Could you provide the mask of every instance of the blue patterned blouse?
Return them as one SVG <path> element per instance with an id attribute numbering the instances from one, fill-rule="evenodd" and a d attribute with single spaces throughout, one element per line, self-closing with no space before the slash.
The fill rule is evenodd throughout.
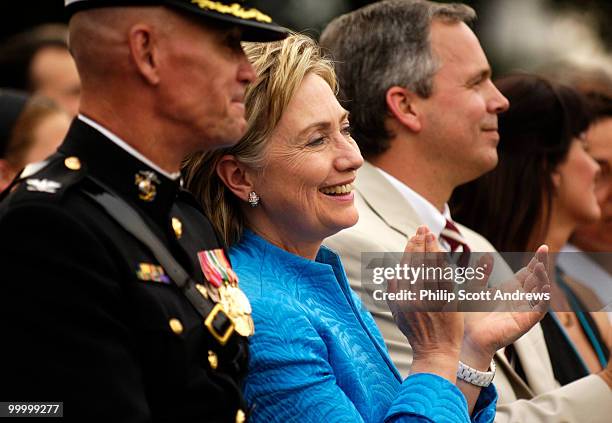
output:
<path id="1" fill-rule="evenodd" d="M 250 342 L 250 366 L 244 392 L 251 407 L 251 422 L 300 422 L 307 423 L 354 422 L 469 422 L 467 403 L 459 389 L 442 377 L 424 373 L 410 376 L 403 381 L 390 359 L 380 333 L 373 319 L 350 288 L 339 257 L 326 247 L 321 247 L 315 262 L 282 250 L 250 231 L 245 231 L 240 243 L 230 250 L 232 264 L 240 279 L 240 284 L 251 301 L 256 330 Z M 493 422 L 497 393 L 491 385 L 482 390 L 472 417 L 475 422 Z"/>

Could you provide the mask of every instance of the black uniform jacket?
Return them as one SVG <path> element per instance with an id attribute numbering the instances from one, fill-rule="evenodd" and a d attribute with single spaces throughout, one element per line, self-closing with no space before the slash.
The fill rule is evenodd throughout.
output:
<path id="1" fill-rule="evenodd" d="M 195 200 L 174 181 L 153 170 L 81 120 L 75 120 L 64 143 L 45 168 L 23 180 L 0 205 L 0 367 L 0 401 L 64 401 L 64 421 L 144 422 L 149 421 L 188 422 L 235 422 L 238 410 L 245 407 L 239 386 L 246 369 L 247 340 L 235 334 L 224 347 L 209 334 L 201 317 L 179 289 L 172 283 L 147 248 L 121 227 L 95 202 L 83 192 L 101 189 L 91 182 L 91 176 L 111 188 L 137 210 L 178 261 L 197 282 L 206 283 L 197 259 L 197 251 L 222 248 L 209 222 L 203 215 Z M 154 188 L 144 192 L 149 201 L 142 200 L 136 176 L 148 175 Z"/>

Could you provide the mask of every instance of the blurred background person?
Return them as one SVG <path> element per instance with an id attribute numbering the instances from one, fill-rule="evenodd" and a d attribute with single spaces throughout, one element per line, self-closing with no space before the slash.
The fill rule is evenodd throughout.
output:
<path id="1" fill-rule="evenodd" d="M 258 74 L 246 95 L 247 133 L 236 146 L 210 154 L 192 156 L 185 169 L 187 187 L 199 198 L 215 227 L 229 245 L 233 265 L 252 304 L 256 331 L 250 343 L 251 358 L 244 392 L 253 409 L 253 421 L 324 421 L 363 422 L 402 421 L 470 421 L 470 413 L 476 421 L 493 421 L 496 394 L 490 380 L 477 386 L 458 377 L 459 355 L 467 364 L 484 356 L 489 364 L 498 344 L 511 343 L 539 321 L 541 313 L 521 313 L 516 322 L 497 318 L 498 331 L 479 332 L 463 321 L 463 313 L 397 313 L 397 323 L 415 350 L 411 376 L 403 379 L 390 358 L 374 320 L 351 289 L 338 255 L 321 245 L 323 239 L 355 224 L 358 218 L 352 185 L 363 160 L 349 129 L 348 112 L 342 108 L 334 96 L 336 81 L 331 62 L 322 58 L 316 44 L 306 36 L 296 35 L 274 45 L 247 45 L 246 51 Z M 422 227 L 406 248 L 435 251 L 435 235 Z M 463 337 L 475 340 L 474 353 L 462 354 Z"/>
<path id="2" fill-rule="evenodd" d="M 558 252 L 565 244 L 578 225 L 597 221 L 601 214 L 596 195 L 596 178 L 601 168 L 588 153 L 585 135 L 591 120 L 587 105 L 579 93 L 568 87 L 559 85 L 537 76 L 524 74 L 505 77 L 494 82 L 510 102 L 510 109 L 499 117 L 500 142 L 498 147 L 500 163 L 493 171 L 474 181 L 460 187 L 456 190 L 451 201 L 453 215 L 461 222 L 475 228 L 492 242 L 499 252 L 531 252 L 542 243 L 548 244 L 553 252 Z M 593 309 L 585 305 L 587 289 L 567 276 L 557 267 L 551 273 L 552 291 L 551 310 L 541 322 L 555 377 L 562 386 L 589 375 L 599 375 L 609 386 L 597 382 L 590 387 L 589 395 L 609 404 L 609 389 L 612 385 L 612 367 L 608 362 L 611 343 L 609 323 L 604 313 L 587 313 Z M 506 349 L 506 353 L 520 374 L 522 364 L 511 349 Z"/>
<path id="3" fill-rule="evenodd" d="M 591 94 L 587 99 L 595 120 L 586 133 L 585 138 L 589 152 L 602 168 L 596 184 L 596 193 L 602 212 L 602 219 L 592 224 L 579 226 L 571 239 L 574 244 L 585 251 L 612 252 L 612 97 L 601 95 Z M 607 263 L 606 270 L 612 273 L 612 263 Z"/>
<path id="4" fill-rule="evenodd" d="M 67 26 L 60 24 L 45 24 L 20 33 L 6 39 L 0 45 L 0 87 L 5 87 L 23 90 L 33 94 L 43 95 L 51 99 L 73 116 L 77 115 L 80 96 L 80 81 L 74 61 L 68 49 L 67 40 Z"/>
<path id="5" fill-rule="evenodd" d="M 585 136 L 589 152 L 602 168 L 596 184 L 596 194 L 601 210 L 601 218 L 596 222 L 578 226 L 567 245 L 563 247 L 562 252 L 559 256 L 559 265 L 562 270 L 572 277 L 580 279 L 591 288 L 612 318 L 612 74 L 603 68 L 578 66 L 574 64 L 561 64 L 545 70 L 555 78 L 572 86 L 584 94 L 592 115 L 593 121 Z"/>
<path id="6" fill-rule="evenodd" d="M 29 97 L 24 93 L 11 90 L 0 90 L 0 192 L 8 185 L 20 170 L 30 163 L 34 163 L 42 160 L 54 153 L 66 134 L 70 124 L 70 116 L 53 102 L 46 97 L 38 96 Z"/>

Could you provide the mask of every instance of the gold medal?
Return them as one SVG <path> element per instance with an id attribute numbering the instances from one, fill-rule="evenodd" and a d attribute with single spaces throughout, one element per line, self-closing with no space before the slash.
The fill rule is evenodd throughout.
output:
<path id="1" fill-rule="evenodd" d="M 248 299 L 241 289 L 236 286 L 226 285 L 226 293 L 232 300 L 235 309 L 239 312 L 243 314 L 247 314 L 251 315 L 252 311 L 250 303 Z"/>
<path id="2" fill-rule="evenodd" d="M 247 297 L 238 286 L 238 278 L 233 270 L 222 249 L 200 251 L 197 255 L 203 272 L 207 280 L 206 290 L 212 300 L 219 303 L 225 312 L 233 322 L 236 332 L 245 337 L 251 336 L 254 332 L 254 324 L 251 315 L 252 311 L 250 303 Z"/>
<path id="3" fill-rule="evenodd" d="M 219 289 L 216 287 L 209 284 L 207 284 L 205 288 L 209 296 L 215 303 L 219 303 L 220 301 Z"/>
<path id="4" fill-rule="evenodd" d="M 220 302 L 226 313 L 234 322 L 236 331 L 241 335 L 247 337 L 254 334 L 254 325 L 251 314 L 252 310 L 247 297 L 238 287 L 228 284 L 224 284 L 219 288 Z"/>

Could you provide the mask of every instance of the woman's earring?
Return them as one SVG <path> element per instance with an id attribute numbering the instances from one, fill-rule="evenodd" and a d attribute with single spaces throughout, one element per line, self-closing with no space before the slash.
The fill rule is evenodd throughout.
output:
<path id="1" fill-rule="evenodd" d="M 259 206 L 260 198 L 258 195 L 255 191 L 251 191 L 248 195 L 248 202 L 252 208 Z"/>

